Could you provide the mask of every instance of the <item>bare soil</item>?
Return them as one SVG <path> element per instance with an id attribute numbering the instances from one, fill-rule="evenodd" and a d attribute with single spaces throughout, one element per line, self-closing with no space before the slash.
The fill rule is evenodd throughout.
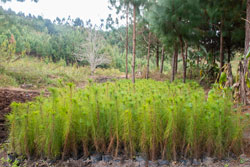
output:
<path id="1" fill-rule="evenodd" d="M 32 99 L 40 94 L 39 91 L 35 91 L 20 89 L 8 88 L 0 88 L 0 143 L 2 143 L 6 140 L 8 133 L 5 118 L 6 114 L 7 114 L 11 111 L 10 104 L 13 102 L 22 102 L 31 101 Z"/>

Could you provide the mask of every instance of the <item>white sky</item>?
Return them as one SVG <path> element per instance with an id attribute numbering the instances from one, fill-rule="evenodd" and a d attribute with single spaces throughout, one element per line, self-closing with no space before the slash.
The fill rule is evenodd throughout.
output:
<path id="1" fill-rule="evenodd" d="M 90 19 L 93 24 L 95 24 L 100 25 L 101 21 L 99 20 L 104 19 L 104 22 L 110 13 L 113 16 L 115 16 L 115 11 L 112 11 L 108 9 L 109 4 L 107 0 L 41 0 L 37 3 L 33 2 L 30 1 L 32 0 L 27 0 L 24 2 L 18 2 L 14 0 L 11 2 L 2 3 L 0 0 L 0 4 L 4 9 L 8 9 L 10 8 L 16 12 L 20 12 L 21 11 L 27 15 L 30 13 L 35 16 L 40 15 L 44 17 L 44 18 L 48 18 L 52 20 L 52 21 L 57 17 L 61 18 L 65 17 L 67 19 L 69 15 L 73 19 L 77 17 L 81 18 L 84 22 L 85 22 Z"/>

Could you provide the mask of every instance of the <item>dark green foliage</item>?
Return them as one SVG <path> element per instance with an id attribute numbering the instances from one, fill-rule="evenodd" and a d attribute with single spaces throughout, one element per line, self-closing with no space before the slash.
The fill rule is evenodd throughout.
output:
<path id="1" fill-rule="evenodd" d="M 171 84 L 168 82 L 158 82 L 150 80 L 139 80 L 134 85 L 129 81 L 124 80 L 116 82 L 101 84 L 90 83 L 84 90 L 77 90 L 71 83 L 65 88 L 58 89 L 54 88 L 50 88 L 51 96 L 48 98 L 40 97 L 33 102 L 22 104 L 12 103 L 12 113 L 8 116 L 10 132 L 9 138 L 11 150 L 19 154 L 37 157 L 46 157 L 51 158 L 61 156 L 63 158 L 67 155 L 76 156 L 79 154 L 89 155 L 90 150 L 101 153 L 110 153 L 116 156 L 120 151 L 131 157 L 137 152 L 141 152 L 147 154 L 150 159 L 162 158 L 175 160 L 180 157 L 191 157 L 198 158 L 204 155 L 216 156 L 220 158 L 226 156 L 231 152 L 239 155 L 242 146 L 243 118 L 233 107 L 230 90 L 220 90 L 215 88 L 210 91 L 206 100 L 204 90 L 195 83 L 191 82 L 184 84 L 177 82 Z"/>
<path id="2" fill-rule="evenodd" d="M 170 48 L 179 45 L 179 49 L 183 43 L 179 43 L 181 39 L 193 49 L 203 47 L 204 47 L 209 56 L 202 56 L 201 59 L 205 59 L 211 63 L 215 63 L 219 59 L 220 47 L 221 46 L 222 55 L 221 60 L 223 62 L 232 60 L 234 51 L 236 51 L 244 47 L 244 35 L 245 23 L 239 18 L 245 18 L 245 9 L 246 5 L 245 1 L 240 2 L 236 0 L 219 0 L 221 1 L 205 0 L 158 0 L 160 1 L 153 2 L 150 8 L 146 13 L 146 17 L 150 25 L 152 31 L 154 31 L 165 45 Z M 225 41 L 220 44 L 220 36 L 221 33 Z M 227 59 L 223 57 L 227 53 Z M 214 62 L 210 62 L 212 58 Z M 194 59 L 191 56 L 190 59 Z"/>
<path id="3" fill-rule="evenodd" d="M 178 43 L 179 41 L 178 37 L 179 38 L 180 36 L 186 40 L 190 40 L 190 38 L 198 37 L 199 35 L 197 29 L 194 28 L 200 23 L 201 19 L 201 10 L 199 7 L 199 0 L 193 0 L 189 1 L 185 0 L 159 0 L 158 3 L 153 3 L 150 10 L 147 12 L 148 20 L 150 24 L 150 25 L 155 32 L 161 35 L 163 35 L 162 40 L 163 38 L 164 43 L 167 43 L 167 46 L 173 46 L 176 42 Z"/>

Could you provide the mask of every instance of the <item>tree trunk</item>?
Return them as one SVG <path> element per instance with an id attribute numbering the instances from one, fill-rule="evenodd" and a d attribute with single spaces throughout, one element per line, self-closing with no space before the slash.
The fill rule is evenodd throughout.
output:
<path id="1" fill-rule="evenodd" d="M 157 71 L 159 68 L 159 43 L 157 41 L 156 52 L 156 61 Z"/>
<path id="2" fill-rule="evenodd" d="M 212 48 L 212 52 L 213 62 L 214 65 L 216 62 L 216 55 L 214 53 L 214 48 Z"/>
<path id="3" fill-rule="evenodd" d="M 228 63 L 230 63 L 231 59 L 231 46 L 228 46 Z"/>
<path id="4" fill-rule="evenodd" d="M 250 0 L 247 0 L 247 8 L 246 15 L 247 13 L 246 19 L 245 34 L 245 49 L 244 53 L 245 53 L 244 63 L 244 67 L 245 73 L 244 71 L 245 75 L 248 69 L 248 59 L 246 57 L 249 50 L 250 36 L 250 22 L 249 24 L 250 20 Z"/>
<path id="5" fill-rule="evenodd" d="M 136 6 L 134 3 L 133 8 L 134 8 L 133 11 L 133 53 L 132 68 L 132 82 L 135 83 L 135 67 L 136 51 Z"/>
<path id="6" fill-rule="evenodd" d="M 174 68 L 175 66 L 175 71 L 174 71 L 176 75 L 178 71 L 178 49 L 179 49 L 177 45 L 175 49 L 175 54 L 174 59 L 175 57 L 175 62 L 174 66 L 175 64 Z"/>
<path id="7" fill-rule="evenodd" d="M 174 50 L 172 58 L 172 69 L 171 78 L 171 82 L 173 82 L 175 78 L 175 59 L 176 61 L 175 57 L 176 53 Z"/>
<path id="8" fill-rule="evenodd" d="M 186 41 L 185 43 L 185 62 L 186 74 L 187 76 L 187 66 L 188 52 L 188 45 Z"/>
<path id="9" fill-rule="evenodd" d="M 228 39 L 226 39 L 227 53 L 228 58 L 227 56 L 227 62 L 230 63 L 231 59 L 231 40 L 232 42 L 231 35 L 231 31 L 229 31 L 229 35 Z"/>
<path id="10" fill-rule="evenodd" d="M 175 44 L 174 49 L 172 60 L 172 70 L 171 81 L 172 83 L 175 79 L 175 76 L 177 72 L 177 67 L 178 53 L 178 46 L 179 45 Z"/>
<path id="11" fill-rule="evenodd" d="M 249 49 L 250 37 L 250 22 L 249 24 L 250 20 L 250 0 L 247 0 L 247 8 L 246 15 L 247 13 L 246 20 L 247 20 L 246 23 L 245 30 L 246 28 L 245 35 L 245 55 L 247 55 Z"/>
<path id="12" fill-rule="evenodd" d="M 198 67 L 200 63 L 200 59 L 198 54 L 197 59 L 197 65 Z M 198 51 L 200 51 L 200 47 L 198 45 Z"/>
<path id="13" fill-rule="evenodd" d="M 232 67 L 230 63 L 228 63 L 227 66 L 227 80 L 225 85 L 228 87 L 232 87 L 233 85 L 233 80 Z"/>
<path id="14" fill-rule="evenodd" d="M 162 74 L 163 73 L 164 65 L 164 60 L 165 56 L 164 58 L 165 51 L 164 50 L 164 46 L 162 46 L 162 51 L 161 60 L 160 73 Z"/>
<path id="15" fill-rule="evenodd" d="M 128 79 L 128 30 L 129 26 L 128 21 L 129 5 L 127 5 L 126 16 L 126 79 Z"/>
<path id="16" fill-rule="evenodd" d="M 146 78 L 147 80 L 149 77 L 149 68 L 150 54 L 151 40 L 151 32 L 149 32 L 148 39 L 148 52 L 147 61 L 147 65 Z"/>
<path id="17" fill-rule="evenodd" d="M 184 53 L 184 43 L 181 36 L 180 38 L 179 36 L 180 40 L 181 52 L 183 63 L 183 83 L 187 82 L 186 81 L 186 61 Z"/>
<path id="18" fill-rule="evenodd" d="M 240 97 L 241 101 L 245 106 L 247 103 L 246 89 L 247 85 L 246 87 L 245 75 L 244 72 L 245 72 L 242 62 L 240 60 L 239 67 L 239 78 L 240 86 L 239 84 L 240 88 L 239 87 L 240 91 Z"/>
<path id="19" fill-rule="evenodd" d="M 220 71 L 222 72 L 223 71 L 224 61 L 224 47 L 223 42 L 224 44 L 223 31 L 223 25 L 224 23 L 222 18 L 221 20 L 220 35 Z"/>
<path id="20" fill-rule="evenodd" d="M 240 94 L 242 103 L 246 105 L 247 103 L 246 93 L 247 91 L 247 86 L 245 78 L 246 75 L 249 74 L 248 71 L 248 64 L 249 58 L 247 58 L 247 54 L 249 50 L 250 34 L 250 22 L 249 24 L 250 18 L 250 0 L 247 0 L 246 18 L 245 35 L 245 50 L 244 65 L 241 65 L 240 68 Z"/>
<path id="21" fill-rule="evenodd" d="M 185 43 L 185 60 L 187 60 L 188 56 L 188 45 L 189 44 Z M 187 63 L 187 62 L 186 61 L 186 63 Z"/>

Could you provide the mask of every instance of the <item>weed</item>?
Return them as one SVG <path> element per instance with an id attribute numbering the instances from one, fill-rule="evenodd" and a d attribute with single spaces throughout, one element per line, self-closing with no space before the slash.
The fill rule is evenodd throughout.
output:
<path id="1" fill-rule="evenodd" d="M 10 167 L 19 167 L 20 162 L 18 161 L 20 160 L 15 159 L 14 162 L 8 158 L 6 159 L 2 157 L 1 159 L 1 163 L 0 164 L 4 166 L 4 164 L 10 164 Z"/>
<path id="2" fill-rule="evenodd" d="M 245 160 L 241 158 L 240 160 L 240 164 L 244 164 L 245 162 Z"/>

